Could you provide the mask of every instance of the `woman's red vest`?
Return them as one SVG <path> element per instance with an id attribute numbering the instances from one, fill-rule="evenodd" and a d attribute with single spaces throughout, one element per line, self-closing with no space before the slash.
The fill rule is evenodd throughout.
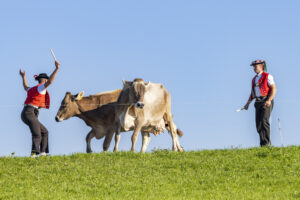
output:
<path id="1" fill-rule="evenodd" d="M 268 78 L 269 74 L 265 72 L 263 72 L 260 79 L 259 80 L 256 86 L 255 81 L 256 76 L 253 78 L 252 83 L 252 87 L 254 98 L 255 96 L 254 87 L 257 86 L 259 86 L 260 92 L 262 97 L 264 97 L 270 94 L 271 90 L 271 89 L 268 84 Z"/>
<path id="2" fill-rule="evenodd" d="M 31 88 L 27 91 L 27 97 L 24 104 L 28 104 L 43 108 L 49 109 L 50 105 L 50 97 L 48 91 L 46 91 L 46 94 L 40 94 L 38 91 L 38 87 L 42 84 L 40 84 L 36 86 Z"/>

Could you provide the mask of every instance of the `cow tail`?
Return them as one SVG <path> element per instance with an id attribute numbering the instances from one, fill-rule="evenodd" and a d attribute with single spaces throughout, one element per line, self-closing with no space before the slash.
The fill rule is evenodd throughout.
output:
<path id="1" fill-rule="evenodd" d="M 183 136 L 183 132 L 179 129 L 177 127 L 177 134 L 180 138 L 181 137 Z"/>

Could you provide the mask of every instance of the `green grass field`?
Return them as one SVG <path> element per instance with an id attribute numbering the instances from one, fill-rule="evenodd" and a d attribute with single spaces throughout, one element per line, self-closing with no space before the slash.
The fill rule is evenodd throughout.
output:
<path id="1" fill-rule="evenodd" d="M 285 148 L 263 148 L 219 150 L 176 153 L 165 151 L 159 151 L 144 154 L 123 152 L 117 153 L 85 154 L 77 154 L 70 156 L 54 156 L 42 158 L 14 158 L 4 157 L 0 158 L 0 199 L 231 199 L 300 199 L 300 147 L 287 147 Z"/>

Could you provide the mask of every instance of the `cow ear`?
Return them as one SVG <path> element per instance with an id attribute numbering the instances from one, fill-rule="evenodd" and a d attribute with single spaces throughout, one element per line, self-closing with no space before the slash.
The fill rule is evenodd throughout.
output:
<path id="1" fill-rule="evenodd" d="M 84 95 L 84 91 L 81 92 L 77 95 L 76 96 L 75 100 L 81 100 L 82 99 Z"/>
<path id="2" fill-rule="evenodd" d="M 151 82 L 150 81 L 144 84 L 146 85 L 144 86 L 148 87 L 149 86 Z"/>
<path id="3" fill-rule="evenodd" d="M 68 97 L 72 96 L 70 92 L 66 92 L 65 96 Z"/>
<path id="4" fill-rule="evenodd" d="M 134 82 L 128 81 L 124 81 L 126 80 L 122 79 L 123 85 L 125 87 L 132 86 L 132 83 Z"/>

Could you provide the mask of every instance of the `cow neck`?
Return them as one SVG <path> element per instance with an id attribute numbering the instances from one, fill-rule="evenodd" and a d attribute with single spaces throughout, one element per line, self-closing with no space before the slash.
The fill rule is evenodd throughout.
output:
<path id="1" fill-rule="evenodd" d="M 79 110 L 81 114 L 88 111 L 93 110 L 99 107 L 98 102 L 93 101 L 93 98 L 87 97 L 83 97 L 82 99 L 77 101 L 77 105 Z"/>
<path id="2" fill-rule="evenodd" d="M 118 103 L 121 108 L 121 110 L 126 111 L 132 106 L 128 104 L 129 98 L 129 94 L 128 96 L 129 90 L 129 88 L 126 88 L 125 90 L 124 88 L 120 95 L 118 101 Z"/>

